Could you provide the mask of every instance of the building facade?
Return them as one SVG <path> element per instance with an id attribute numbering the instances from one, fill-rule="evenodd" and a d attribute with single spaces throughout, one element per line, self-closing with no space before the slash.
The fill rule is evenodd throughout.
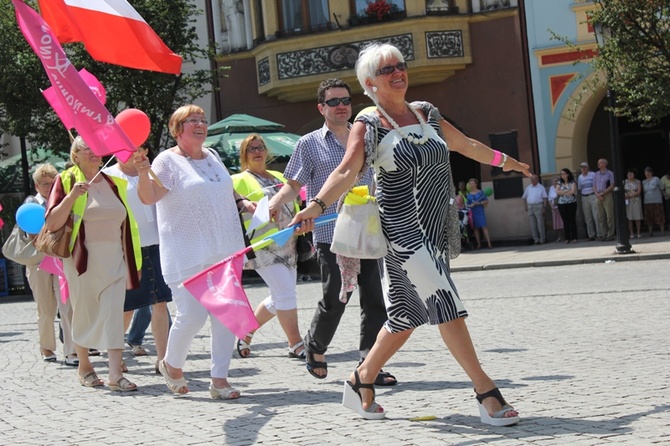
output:
<path id="1" fill-rule="evenodd" d="M 468 135 L 509 153 L 534 166 L 538 162 L 531 111 L 530 81 L 519 4 L 516 0 L 387 0 L 391 7 L 387 15 L 371 15 L 366 0 L 247 0 L 243 1 L 221 0 L 212 3 L 212 36 L 221 50 L 216 62 L 231 68 L 219 81 L 216 116 L 221 118 L 234 113 L 245 113 L 284 124 L 287 131 L 303 134 L 321 126 L 323 122 L 315 103 L 317 86 L 324 78 L 337 77 L 349 82 L 354 92 L 354 113 L 372 103 L 362 94 L 353 69 L 359 50 L 371 41 L 385 41 L 397 45 L 407 61 L 410 84 L 407 100 L 428 100 L 439 108 L 443 115 Z M 455 180 L 481 179 L 482 187 L 494 189 L 487 212 L 493 239 L 517 239 L 529 236 L 521 202 L 524 180 L 518 175 L 474 163 L 456 154 L 453 158 Z"/>

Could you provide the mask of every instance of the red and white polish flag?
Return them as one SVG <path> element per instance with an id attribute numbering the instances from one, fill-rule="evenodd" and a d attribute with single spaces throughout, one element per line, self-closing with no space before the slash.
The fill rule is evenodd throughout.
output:
<path id="1" fill-rule="evenodd" d="M 38 0 L 41 14 L 55 33 L 60 43 L 83 42 L 88 52 L 95 60 L 131 68 L 175 74 L 181 74 L 182 57 L 172 52 L 148 24 L 126 0 Z"/>

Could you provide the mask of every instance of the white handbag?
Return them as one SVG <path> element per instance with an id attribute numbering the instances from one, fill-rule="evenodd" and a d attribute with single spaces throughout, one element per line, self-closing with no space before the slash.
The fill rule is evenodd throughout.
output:
<path id="1" fill-rule="evenodd" d="M 350 191 L 344 199 L 338 213 L 331 246 L 331 252 L 347 257 L 363 259 L 377 259 L 387 255 L 387 242 L 382 230 L 379 210 L 375 199 L 367 193 L 367 186 L 360 186 Z"/>
<path id="2" fill-rule="evenodd" d="M 20 264 L 30 266 L 38 265 L 44 257 L 44 254 L 38 251 L 34 245 L 32 240 L 27 233 L 20 229 L 18 225 L 15 225 L 2 247 L 2 252 L 5 258 L 6 258 Z"/>

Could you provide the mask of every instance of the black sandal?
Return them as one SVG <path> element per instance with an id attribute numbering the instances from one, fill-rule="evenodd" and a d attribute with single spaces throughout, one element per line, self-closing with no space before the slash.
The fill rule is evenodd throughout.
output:
<path id="1" fill-rule="evenodd" d="M 355 384 L 347 380 L 344 387 L 344 393 L 342 402 L 343 406 L 356 412 L 365 419 L 373 420 L 377 420 L 385 418 L 386 413 L 382 407 L 375 402 L 375 391 L 374 384 L 361 382 L 357 369 L 354 372 Z M 372 391 L 373 397 L 372 403 L 367 410 L 362 407 L 362 397 L 360 393 L 360 389 L 368 389 Z"/>
<path id="2" fill-rule="evenodd" d="M 395 376 L 388 372 L 384 372 L 381 368 L 374 382 L 374 386 L 395 386 L 398 382 Z M 364 359 L 360 359 L 358 366 L 360 367 L 364 361 Z"/>
<path id="3" fill-rule="evenodd" d="M 327 364 L 325 361 L 315 361 L 313 353 L 305 349 L 306 355 L 306 360 L 305 364 L 308 372 L 314 377 L 318 379 L 324 379 L 327 377 Z M 324 375 L 319 375 L 315 373 L 314 369 L 324 369 L 326 372 Z"/>
<path id="4" fill-rule="evenodd" d="M 388 372 L 385 372 L 381 369 L 373 383 L 377 386 L 393 386 L 397 384 L 397 380 L 394 375 Z"/>
<path id="5" fill-rule="evenodd" d="M 503 397 L 498 388 L 497 387 L 489 391 L 482 394 L 480 394 L 475 391 L 479 409 L 480 411 L 481 422 L 487 424 L 495 426 L 510 426 L 519 423 L 519 419 L 518 415 L 513 417 L 505 417 L 506 412 L 516 411 L 513 407 L 506 402 Z M 483 400 L 490 397 L 493 397 L 499 402 L 502 407 L 499 411 L 495 412 L 493 415 L 489 415 L 488 411 L 483 407 Z"/>

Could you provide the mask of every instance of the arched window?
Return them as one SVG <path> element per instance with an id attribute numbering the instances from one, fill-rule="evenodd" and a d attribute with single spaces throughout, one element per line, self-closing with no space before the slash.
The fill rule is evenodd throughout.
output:
<path id="1" fill-rule="evenodd" d="M 329 19 L 330 15 L 328 5 L 328 0 L 278 0 L 278 7 L 280 23 L 279 24 L 281 32 L 287 34 L 304 33 L 327 28 L 330 21 Z"/>

